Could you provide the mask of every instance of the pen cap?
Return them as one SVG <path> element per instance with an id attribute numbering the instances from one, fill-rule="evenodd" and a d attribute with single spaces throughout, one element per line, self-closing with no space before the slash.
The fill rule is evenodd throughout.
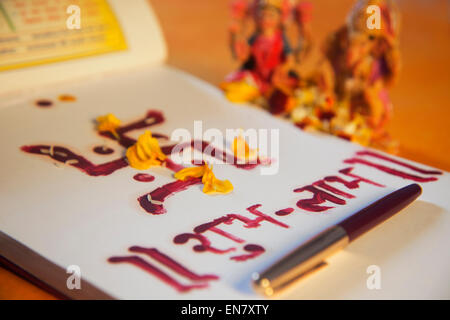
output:
<path id="1" fill-rule="evenodd" d="M 346 230 L 348 235 L 350 242 L 389 218 L 404 208 L 416 199 L 422 192 L 421 187 L 417 184 L 411 184 L 392 193 L 384 197 L 370 205 L 364 208 L 355 214 L 339 223 L 337 224 Z"/>

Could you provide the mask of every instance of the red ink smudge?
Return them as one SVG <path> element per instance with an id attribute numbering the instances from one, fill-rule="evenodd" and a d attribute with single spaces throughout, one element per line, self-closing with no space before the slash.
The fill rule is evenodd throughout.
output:
<path id="1" fill-rule="evenodd" d="M 93 148 L 93 151 L 98 154 L 105 155 L 111 154 L 114 153 L 114 149 L 104 146 L 97 146 Z"/>
<path id="2" fill-rule="evenodd" d="M 164 162 L 165 167 L 172 171 L 177 172 L 183 169 L 184 168 L 183 166 L 178 164 L 174 162 L 170 159 L 167 157 Z"/>
<path id="3" fill-rule="evenodd" d="M 276 215 L 281 216 L 285 216 L 290 214 L 295 210 L 292 208 L 285 208 L 287 209 L 282 209 L 275 212 Z"/>
<path id="4" fill-rule="evenodd" d="M 51 107 L 53 104 L 54 103 L 50 100 L 46 99 L 40 99 L 35 102 L 36 106 L 40 107 L 45 108 Z"/>
<path id="5" fill-rule="evenodd" d="M 133 176 L 133 179 L 140 182 L 151 182 L 155 180 L 155 177 L 149 174 L 141 173 L 140 173 Z"/>

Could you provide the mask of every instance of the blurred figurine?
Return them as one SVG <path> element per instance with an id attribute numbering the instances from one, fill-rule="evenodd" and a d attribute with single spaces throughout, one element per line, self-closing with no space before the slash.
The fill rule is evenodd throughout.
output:
<path id="1" fill-rule="evenodd" d="M 319 105 L 329 106 L 334 87 L 333 70 L 323 55 L 317 55 L 311 34 L 312 4 L 306 1 L 298 3 L 293 0 L 233 0 L 231 7 L 232 22 L 230 26 L 230 46 L 234 57 L 240 64 L 240 69 L 230 74 L 221 86 L 229 100 L 235 102 L 252 102 L 269 110 L 272 114 L 288 116 L 292 113 L 294 109 Z"/>
<path id="2" fill-rule="evenodd" d="M 312 14 L 313 5 L 309 2 L 302 2 L 296 7 L 295 14 L 299 28 L 299 44 L 295 53 L 296 61 L 294 68 L 295 72 L 299 78 L 298 85 L 294 93 L 296 100 L 295 107 L 290 114 L 290 119 L 299 127 L 306 130 L 319 130 L 328 132 L 328 124 L 330 120 L 334 115 L 334 72 L 330 63 L 313 40 L 311 28 Z"/>
<path id="3" fill-rule="evenodd" d="M 392 0 L 358 0 L 350 12 L 345 25 L 328 38 L 322 51 L 314 42 L 311 29 L 312 12 L 313 6 L 309 1 L 299 2 L 295 0 L 234 0 L 231 7 L 232 21 L 229 29 L 231 50 L 235 59 L 240 63 L 240 69 L 230 74 L 221 86 L 229 100 L 235 102 L 250 102 L 267 109 L 272 113 L 287 117 L 299 127 L 306 130 L 316 130 L 332 134 L 363 145 L 378 147 L 394 153 L 397 145 L 390 138 L 385 129 L 392 113 L 392 107 L 387 90 L 394 82 L 399 72 L 400 64 L 398 44 L 398 12 Z M 371 17 L 366 8 L 374 5 L 379 9 L 379 24 L 374 28 L 369 28 L 367 21 Z"/>
<path id="4" fill-rule="evenodd" d="M 329 38 L 326 44 L 325 52 L 333 67 L 336 79 L 335 90 L 340 109 L 340 118 L 334 119 L 334 131 L 338 134 L 344 134 L 346 125 L 354 126 L 355 122 L 366 132 L 371 131 L 371 137 L 365 140 L 367 144 L 374 145 L 380 144 L 384 148 L 392 149 L 393 146 L 384 129 L 392 114 L 392 106 L 387 90 L 395 81 L 399 73 L 400 63 L 398 44 L 398 11 L 392 0 L 359 0 L 349 14 L 346 25 L 342 27 Z M 366 22 L 370 15 L 366 12 L 367 6 L 376 5 L 380 10 L 380 28 L 369 29 Z"/>
<path id="5" fill-rule="evenodd" d="M 232 15 L 232 22 L 229 30 L 230 34 L 230 44 L 233 55 L 241 65 L 240 70 L 234 72 L 228 76 L 222 86 L 228 99 L 234 102 L 254 102 L 268 109 L 275 114 L 279 114 L 291 109 L 293 101 L 291 97 L 298 80 L 296 75 L 291 71 L 294 61 L 293 52 L 285 32 L 285 26 L 291 12 L 289 0 L 255 0 L 250 2 L 243 0 L 234 0 L 231 7 Z M 250 27 L 253 32 L 248 36 Z"/>

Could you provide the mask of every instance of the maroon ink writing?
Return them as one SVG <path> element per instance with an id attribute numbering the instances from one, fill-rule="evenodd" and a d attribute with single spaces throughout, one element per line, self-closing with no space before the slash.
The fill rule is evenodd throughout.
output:
<path id="1" fill-rule="evenodd" d="M 153 175 L 142 173 L 140 173 L 133 176 L 133 179 L 140 182 L 151 182 L 155 180 L 155 177 Z"/>
<path id="2" fill-rule="evenodd" d="M 297 202 L 297 206 L 301 209 L 312 212 L 320 212 L 328 210 L 334 207 L 329 206 L 320 206 L 319 204 L 325 203 L 327 201 L 340 205 L 345 205 L 346 201 L 316 187 L 312 185 L 310 185 L 300 188 L 294 190 L 294 192 L 299 193 L 306 191 L 313 193 L 313 197 L 309 199 L 302 199 Z"/>
<path id="3" fill-rule="evenodd" d="M 39 145 L 34 145 L 32 146 L 25 146 L 21 147 L 21 150 L 28 153 L 46 156 L 60 163 L 76 168 L 85 173 L 91 176 L 106 176 L 111 174 L 117 170 L 127 167 L 128 163 L 125 158 L 121 158 L 98 165 L 94 164 L 85 158 L 64 147 L 59 146 Z"/>
<path id="4" fill-rule="evenodd" d="M 97 146 L 93 148 L 93 151 L 98 154 L 103 155 L 108 155 L 114 153 L 114 149 L 110 148 L 106 146 Z"/>
<path id="5" fill-rule="evenodd" d="M 110 257 L 108 260 L 111 263 L 127 263 L 135 266 L 156 277 L 156 278 L 170 286 L 180 293 L 187 292 L 193 289 L 203 289 L 208 287 L 208 281 L 220 279 L 219 277 L 211 274 L 199 275 L 193 272 L 172 258 L 155 248 L 147 248 L 136 246 L 129 247 L 130 252 L 147 255 L 146 256 L 155 260 L 181 276 L 190 280 L 193 282 L 198 282 L 200 283 L 183 284 L 153 264 L 136 255 Z"/>

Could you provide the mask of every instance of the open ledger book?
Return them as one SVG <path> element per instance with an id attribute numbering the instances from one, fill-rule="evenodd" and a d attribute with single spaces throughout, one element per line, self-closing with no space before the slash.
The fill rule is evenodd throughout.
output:
<path id="1" fill-rule="evenodd" d="M 75 298 L 170 299 L 247 299 L 260 298 L 250 287 L 252 273 L 265 268 L 309 238 L 398 188 L 416 182 L 423 187 L 423 195 L 403 212 L 369 233 L 329 260 L 329 266 L 309 277 L 281 298 L 450 298 L 450 253 L 448 249 L 450 233 L 449 175 L 445 172 L 358 146 L 330 136 L 308 134 L 283 121 L 251 107 L 229 104 L 216 88 L 164 64 L 166 49 L 155 16 L 144 0 L 125 1 L 93 1 L 109 14 L 109 19 L 94 22 L 106 26 L 104 33 L 116 32 L 116 43 L 107 48 L 104 43 L 69 57 L 63 48 L 38 55 L 0 60 L 0 134 L 2 152 L 0 171 L 0 255 L 68 297 Z M 148 128 L 157 138 L 170 158 L 171 135 L 176 129 L 185 128 L 196 138 L 208 140 L 205 136 L 195 137 L 194 121 L 201 121 L 203 133 L 213 127 L 224 133 L 227 129 L 265 129 L 268 133 L 267 140 L 280 138 L 266 150 L 271 161 L 254 166 L 215 164 L 214 171 L 218 178 L 231 180 L 235 188 L 231 194 L 211 196 L 203 193 L 201 184 L 181 184 L 174 179 L 172 170 L 164 167 L 141 170 L 132 169 L 124 159 L 126 147 Z M 122 121 L 118 139 L 98 134 L 94 119 L 112 112 Z M 382 290 L 369 290 L 367 286 L 367 267 L 380 266 Z M 77 267 L 81 272 L 81 288 L 68 289 L 68 279 Z M 77 101 L 57 101 L 61 94 L 69 95 Z M 0 37 L 8 38 L 8 31 L 0 23 Z M 226 139 L 223 148 L 230 154 L 231 141 Z M 15 1 L 4 1 L 5 5 L 13 5 Z M 41 106 L 35 104 L 45 98 Z"/>

